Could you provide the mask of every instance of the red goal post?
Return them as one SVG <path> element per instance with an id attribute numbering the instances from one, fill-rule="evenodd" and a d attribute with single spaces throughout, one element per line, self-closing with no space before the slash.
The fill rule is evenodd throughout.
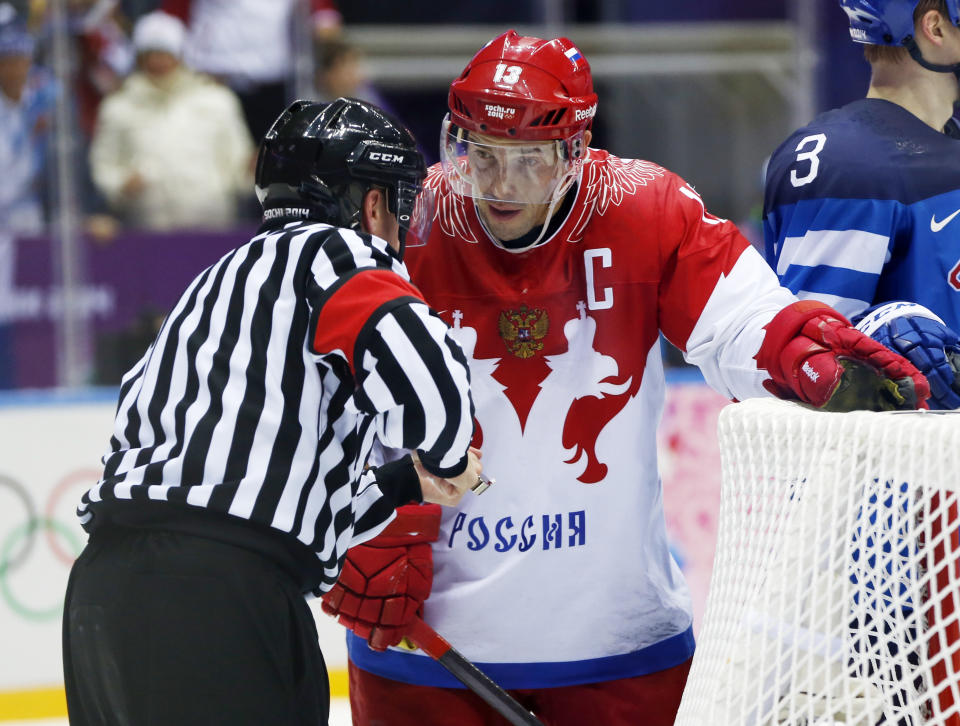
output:
<path id="1" fill-rule="evenodd" d="M 960 726 L 960 559 L 958 500 L 960 493 L 960 413 L 828 413 L 777 400 L 761 399 L 730 405 L 720 414 L 719 431 L 723 477 L 716 557 L 697 650 L 676 723 L 682 726 L 787 724 L 791 726 L 857 724 Z"/>

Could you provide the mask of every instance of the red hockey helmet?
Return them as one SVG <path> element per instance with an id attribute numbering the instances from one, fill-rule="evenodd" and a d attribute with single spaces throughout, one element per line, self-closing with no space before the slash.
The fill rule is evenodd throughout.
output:
<path id="1" fill-rule="evenodd" d="M 598 98 L 594 92 L 589 62 L 567 37 L 548 40 L 522 36 L 511 30 L 491 41 L 478 52 L 451 86 L 448 101 L 452 122 L 462 129 L 491 135 L 532 140 L 564 139 L 588 128 L 596 111 Z"/>
<path id="2" fill-rule="evenodd" d="M 598 108 L 588 62 L 567 38 L 548 40 L 521 36 L 511 30 L 487 43 L 470 61 L 458 79 L 451 84 L 448 102 L 450 111 L 442 124 L 440 156 L 442 168 L 454 194 L 475 199 L 480 217 L 497 243 L 512 252 L 521 252 L 544 242 L 549 220 L 565 196 L 579 178 L 587 151 L 585 134 Z M 528 234 L 530 221 L 541 225 L 540 236 L 526 245 L 503 246 L 502 240 L 514 240 Z"/>

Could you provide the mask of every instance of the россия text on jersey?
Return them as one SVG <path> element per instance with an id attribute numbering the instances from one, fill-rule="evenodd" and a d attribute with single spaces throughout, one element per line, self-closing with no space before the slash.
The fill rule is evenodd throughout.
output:
<path id="1" fill-rule="evenodd" d="M 585 510 L 567 512 L 566 518 L 562 513 L 527 516 L 516 525 L 510 516 L 502 517 L 491 526 L 482 515 L 469 518 L 467 513 L 459 512 L 455 517 L 448 541 L 448 548 L 465 545 L 470 551 L 482 550 L 492 543 L 493 549 L 498 552 L 507 552 L 515 547 L 523 553 L 537 545 L 538 539 L 543 550 L 576 547 L 585 545 Z"/>

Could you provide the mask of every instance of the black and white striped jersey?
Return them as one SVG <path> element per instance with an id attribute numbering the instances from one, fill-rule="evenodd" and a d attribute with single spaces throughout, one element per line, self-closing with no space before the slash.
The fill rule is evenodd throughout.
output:
<path id="1" fill-rule="evenodd" d="M 393 516 L 394 503 L 363 468 L 376 436 L 387 446 L 419 450 L 425 468 L 446 477 L 463 471 L 474 424 L 468 369 L 462 350 L 447 334 L 447 325 L 426 306 L 403 265 L 383 239 L 323 224 L 298 222 L 263 231 L 204 271 L 189 286 L 164 322 L 154 343 L 122 381 L 114 431 L 102 479 L 83 496 L 77 515 L 89 530 L 100 508 L 163 502 L 211 511 L 288 534 L 311 550 L 323 568 L 317 591 L 324 591 L 336 580 L 345 549 L 377 534 Z"/>

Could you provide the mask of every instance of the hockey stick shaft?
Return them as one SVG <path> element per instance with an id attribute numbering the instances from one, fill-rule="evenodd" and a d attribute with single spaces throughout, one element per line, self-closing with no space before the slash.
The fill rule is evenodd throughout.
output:
<path id="1" fill-rule="evenodd" d="M 518 726 L 543 726 L 542 722 L 454 648 L 431 627 L 420 618 L 416 618 L 406 636 L 417 646 L 436 661 L 513 725 Z"/>

